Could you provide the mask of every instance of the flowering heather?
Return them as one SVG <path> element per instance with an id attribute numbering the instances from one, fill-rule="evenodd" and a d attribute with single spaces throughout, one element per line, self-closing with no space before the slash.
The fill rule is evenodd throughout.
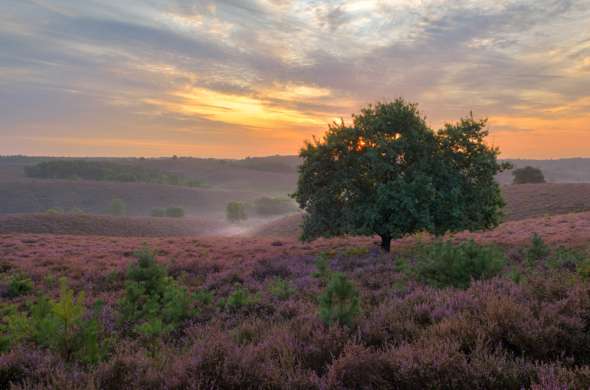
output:
<path id="1" fill-rule="evenodd" d="M 391 254 L 382 254 L 368 238 L 348 238 L 302 243 L 291 240 L 189 238 L 116 238 L 92 236 L 0 235 L 0 279 L 2 330 L 0 365 L 0 388 L 161 388 L 174 389 L 207 388 L 303 388 L 332 389 L 355 388 L 535 388 L 587 388 L 590 384 L 590 287 L 587 282 L 587 257 L 582 239 L 588 231 L 570 233 L 571 227 L 587 223 L 578 217 L 568 216 L 555 219 L 550 227 L 536 221 L 531 227 L 549 244 L 549 255 L 533 264 L 526 258 L 531 236 L 516 239 L 509 233 L 459 234 L 455 238 L 498 244 L 507 260 L 497 275 L 488 275 L 458 288 L 427 285 L 411 271 L 422 254 L 415 246 L 415 237 L 395 243 Z M 25 313 L 39 294 L 59 299 L 59 278 L 68 277 L 70 288 L 77 293 L 84 291 L 89 311 L 97 301 L 104 302 L 96 316 L 105 355 L 96 362 L 64 357 L 62 353 L 27 339 L 17 343 L 4 336 L 11 334 L 5 319 L 14 311 Z M 145 243 L 154 250 L 157 261 L 166 268 L 163 278 L 191 296 L 191 313 L 163 323 L 175 326 L 147 340 L 129 329 L 129 321 L 122 321 L 121 304 L 130 283 L 129 267 L 137 261 L 133 253 Z M 329 272 L 342 273 L 358 292 L 360 310 L 350 321 L 325 323 L 320 316 L 320 298 L 328 286 L 322 278 L 314 277 L 320 253 L 328 259 Z M 6 293 L 13 276 L 30 278 L 33 290 L 16 295 Z M 144 307 L 156 324 L 160 314 Z M 559 248 L 560 244 L 575 249 L 575 255 Z"/>

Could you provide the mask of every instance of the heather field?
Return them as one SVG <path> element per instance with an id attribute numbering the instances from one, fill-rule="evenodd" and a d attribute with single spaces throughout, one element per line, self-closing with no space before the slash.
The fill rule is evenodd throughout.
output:
<path id="1" fill-rule="evenodd" d="M 509 222 L 490 232 L 458 234 L 439 244 L 424 234 L 394 242 L 390 255 L 380 251 L 372 238 L 342 238 L 302 243 L 293 239 L 205 237 L 146 238 L 28 234 L 0 234 L 2 332 L 0 366 L 0 388 L 179 388 L 417 388 L 477 388 L 587 388 L 590 384 L 590 289 L 587 280 L 590 275 L 590 212 Z"/>

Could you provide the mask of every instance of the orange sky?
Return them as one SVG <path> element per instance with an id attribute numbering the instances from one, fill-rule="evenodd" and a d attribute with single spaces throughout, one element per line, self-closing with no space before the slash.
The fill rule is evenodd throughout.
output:
<path id="1" fill-rule="evenodd" d="M 278 0 L 141 2 L 79 2 L 72 0 L 22 0 L 0 14 L 0 154 L 100 156 L 159 156 L 176 154 L 206 157 L 238 157 L 297 153 L 304 140 L 326 131 L 329 121 L 345 119 L 368 103 L 401 97 L 418 102 L 433 129 L 473 112 L 475 117 L 488 117 L 491 131 L 489 142 L 500 147 L 505 158 L 550 158 L 590 156 L 590 3 L 584 0 L 449 0 L 333 1 Z"/>

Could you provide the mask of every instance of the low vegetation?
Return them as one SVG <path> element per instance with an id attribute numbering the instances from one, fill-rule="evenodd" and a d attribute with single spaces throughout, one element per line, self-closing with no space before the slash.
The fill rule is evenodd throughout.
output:
<path id="1" fill-rule="evenodd" d="M 185 216 L 185 212 L 183 208 L 179 207 L 168 207 L 166 208 L 158 208 L 152 209 L 151 213 L 149 214 L 153 217 L 162 217 L 177 218 L 181 218 Z"/>
<path id="2" fill-rule="evenodd" d="M 203 187 L 204 183 L 200 181 L 188 179 L 175 174 L 163 172 L 159 170 L 135 165 L 119 163 L 108 161 L 78 160 L 73 159 L 71 160 L 54 160 L 41 162 L 24 168 L 26 176 L 33 178 L 46 179 L 85 180 L 104 181 L 127 182 L 137 182 L 176 185 L 194 187 Z"/>
<path id="3" fill-rule="evenodd" d="M 117 198 L 116 198 L 111 201 L 107 213 L 113 216 L 126 216 L 127 214 L 127 206 L 126 202 L 121 199 Z"/>
<path id="4" fill-rule="evenodd" d="M 541 169 L 529 166 L 524 167 L 516 169 L 512 171 L 513 178 L 513 184 L 522 184 L 541 183 L 545 183 L 545 178 L 543 173 Z"/>
<path id="5" fill-rule="evenodd" d="M 312 256 L 293 250 L 264 260 L 244 261 L 239 252 L 216 263 L 189 257 L 180 262 L 165 250 L 153 250 L 145 246 L 135 252 L 125 268 L 103 269 L 76 277 L 76 263 L 58 272 L 70 275 L 70 288 L 63 278 L 61 283 L 31 282 L 30 271 L 18 263 L 6 268 L 5 283 L 17 285 L 1 306 L 0 387 L 18 386 L 63 388 L 86 387 L 99 382 L 105 389 L 124 385 L 153 388 L 217 387 L 222 388 L 298 387 L 311 388 L 413 388 L 417 382 L 425 388 L 586 388 L 590 383 L 587 373 L 590 362 L 587 310 L 590 306 L 589 261 L 585 248 L 552 247 L 539 236 L 532 236 L 528 245 L 501 248 L 469 241 L 425 241 L 397 248 L 391 255 L 365 246 L 331 247 Z"/>
<path id="6" fill-rule="evenodd" d="M 226 211 L 226 219 L 230 222 L 236 223 L 242 221 L 246 220 L 248 218 L 247 211 L 247 205 L 241 202 L 236 202 L 234 201 L 227 204 Z"/>

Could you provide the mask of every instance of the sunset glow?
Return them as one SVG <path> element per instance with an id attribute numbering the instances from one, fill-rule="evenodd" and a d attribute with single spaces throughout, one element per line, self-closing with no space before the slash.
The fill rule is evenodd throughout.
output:
<path id="1" fill-rule="evenodd" d="M 505 158 L 548 158 L 590 156 L 590 115 L 590 2 L 583 0 L 456 0 L 326 1 L 302 0 L 184 1 L 123 1 L 7 0 L 0 8 L 0 154 L 146 156 L 179 154 L 206 157 L 237 157 L 274 154 L 296 154 L 305 140 L 322 134 L 333 120 L 348 119 L 364 105 L 401 96 L 418 103 L 433 129 L 472 113 L 477 117 L 488 117 L 491 131 L 489 142 L 500 147 Z"/>

